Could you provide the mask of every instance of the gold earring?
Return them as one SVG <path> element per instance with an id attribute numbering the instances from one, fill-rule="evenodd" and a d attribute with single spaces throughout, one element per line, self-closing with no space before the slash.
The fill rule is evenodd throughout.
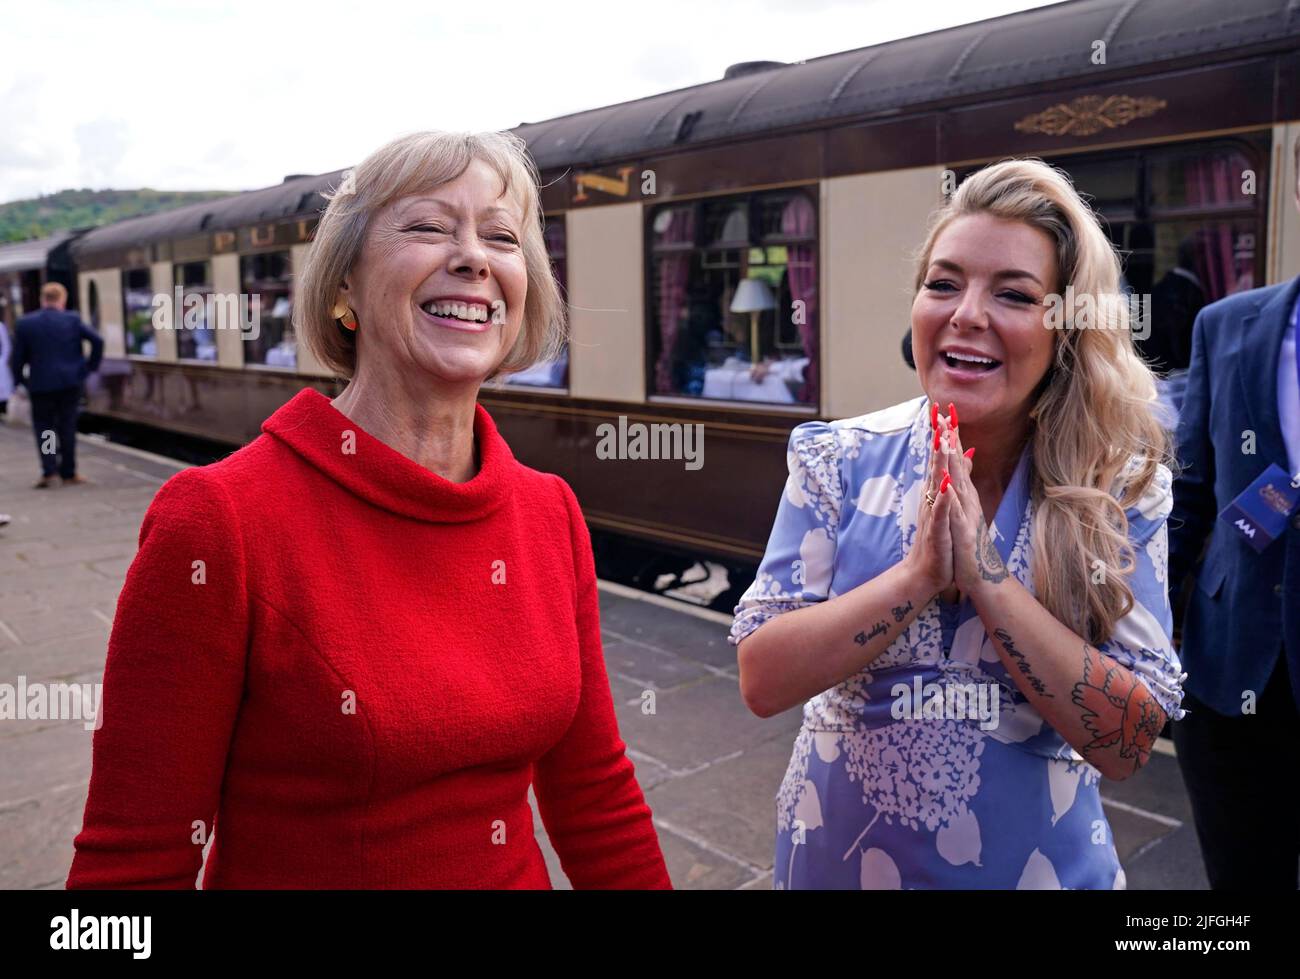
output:
<path id="1" fill-rule="evenodd" d="M 354 313 L 349 306 L 345 303 L 340 302 L 335 304 L 331 312 L 333 318 L 342 322 L 343 326 L 348 329 L 355 331 L 358 324 Z"/>

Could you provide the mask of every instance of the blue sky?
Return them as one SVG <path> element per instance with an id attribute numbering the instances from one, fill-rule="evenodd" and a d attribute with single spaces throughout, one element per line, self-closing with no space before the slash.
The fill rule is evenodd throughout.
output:
<path id="1" fill-rule="evenodd" d="M 8 5 L 3 16 L 5 49 L 0 58 L 0 202 L 69 188 L 246 189 L 278 183 L 285 174 L 322 172 L 349 165 L 398 134 L 421 129 L 498 129 L 717 79 L 729 64 L 749 60 L 796 61 L 1043 5 L 1042 0 L 856 0 L 750 0 L 744 3 L 675 0 L 542 3 L 492 0 L 457 5 L 370 0 L 183 2 L 49 0 Z"/>

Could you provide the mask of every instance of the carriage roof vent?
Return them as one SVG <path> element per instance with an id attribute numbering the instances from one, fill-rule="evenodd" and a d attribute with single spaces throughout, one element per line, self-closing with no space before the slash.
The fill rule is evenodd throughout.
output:
<path id="1" fill-rule="evenodd" d="M 749 61 L 734 64 L 726 68 L 723 78 L 730 79 L 786 66 L 786 63 L 777 61 Z"/>

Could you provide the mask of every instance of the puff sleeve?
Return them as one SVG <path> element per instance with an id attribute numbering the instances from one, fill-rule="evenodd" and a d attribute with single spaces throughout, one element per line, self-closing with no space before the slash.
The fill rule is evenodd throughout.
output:
<path id="1" fill-rule="evenodd" d="M 791 432 L 787 453 L 788 475 L 767 547 L 755 580 L 738 602 L 728 641 L 736 645 L 770 619 L 786 612 L 831 598 L 831 586 L 844 490 L 838 433 L 827 423 L 818 421 L 801 424 Z"/>
<path id="2" fill-rule="evenodd" d="M 1186 712 L 1179 707 L 1183 696 L 1182 682 L 1186 677 L 1172 642 L 1172 614 L 1169 595 L 1167 521 L 1173 506 L 1172 477 L 1169 468 L 1161 464 L 1149 487 L 1136 504 L 1126 510 L 1129 526 L 1129 540 L 1136 566 L 1129 580 L 1134 602 L 1131 611 L 1117 622 L 1109 639 L 1098 646 L 1099 651 L 1133 672 L 1148 689 L 1171 720 L 1181 719 Z"/>

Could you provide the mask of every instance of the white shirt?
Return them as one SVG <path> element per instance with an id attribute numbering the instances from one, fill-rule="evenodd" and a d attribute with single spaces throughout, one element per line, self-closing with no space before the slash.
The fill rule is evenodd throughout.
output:
<path id="1" fill-rule="evenodd" d="M 1284 332 L 1278 364 L 1278 410 L 1283 439 L 1289 460 L 1291 475 L 1300 474 L 1300 378 L 1298 378 L 1296 345 L 1297 341 L 1297 313 L 1300 309 L 1300 299 L 1293 308 L 1289 324 Z"/>

